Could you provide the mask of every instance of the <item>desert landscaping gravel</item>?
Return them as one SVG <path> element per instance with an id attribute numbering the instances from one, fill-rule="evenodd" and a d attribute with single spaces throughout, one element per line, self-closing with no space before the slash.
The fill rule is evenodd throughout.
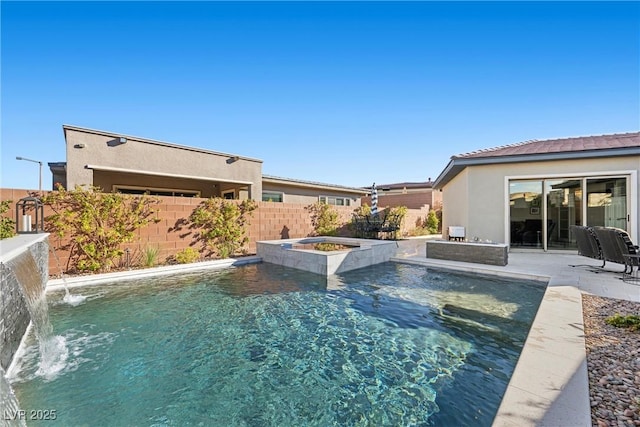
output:
<path id="1" fill-rule="evenodd" d="M 616 314 L 625 315 L 640 315 L 640 303 L 629 301 L 606 298 L 582 294 L 585 337 L 589 382 L 592 425 L 600 427 L 640 427 L 640 331 L 635 331 L 610 325 L 605 322 L 607 318 Z"/>

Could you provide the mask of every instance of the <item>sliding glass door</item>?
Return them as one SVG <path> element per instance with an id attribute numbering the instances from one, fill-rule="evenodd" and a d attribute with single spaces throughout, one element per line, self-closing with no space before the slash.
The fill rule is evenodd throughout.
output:
<path id="1" fill-rule="evenodd" d="M 542 233 L 543 229 L 542 225 L 543 213 L 541 203 L 543 195 L 543 182 L 540 180 L 523 180 L 509 182 L 510 200 L 510 238 L 512 246 L 535 248 L 543 248 L 543 243 Z"/>
<path id="2" fill-rule="evenodd" d="M 587 224 L 627 229 L 628 214 L 627 205 L 627 182 L 626 178 L 591 178 L 586 180 L 586 185 L 588 198 L 587 205 Z"/>
<path id="3" fill-rule="evenodd" d="M 582 180 L 578 179 L 561 179 L 557 180 L 545 180 L 546 207 L 547 225 L 547 249 L 554 249 L 575 248 L 576 246 L 574 237 L 571 228 L 572 225 L 582 225 Z"/>
<path id="4" fill-rule="evenodd" d="M 577 225 L 616 227 L 627 231 L 629 216 L 627 200 L 628 186 L 628 177 L 572 177 L 566 178 L 519 180 L 513 180 L 509 182 L 510 243 L 512 247 L 551 249 L 575 249 L 576 244 L 572 226 Z"/>

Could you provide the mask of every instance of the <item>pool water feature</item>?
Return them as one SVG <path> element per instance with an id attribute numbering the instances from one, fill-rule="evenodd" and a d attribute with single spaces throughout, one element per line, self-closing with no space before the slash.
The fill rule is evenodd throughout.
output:
<path id="1" fill-rule="evenodd" d="M 36 259 L 31 251 L 26 250 L 7 262 L 8 271 L 12 272 L 20 286 L 30 317 L 33 331 L 37 338 L 38 348 L 38 372 L 45 376 L 53 374 L 60 370 L 65 365 L 66 354 L 64 341 L 62 337 L 55 335 L 49 318 L 48 305 L 42 279 L 41 272 Z"/>
<path id="2" fill-rule="evenodd" d="M 49 246 L 49 250 L 54 256 L 55 261 L 59 271 L 61 272 L 60 274 L 65 292 L 65 297 L 64 295 L 63 301 L 68 304 L 74 306 L 84 303 L 86 298 L 81 295 L 75 295 L 70 292 L 61 264 L 60 260 L 53 246 Z"/>
<path id="3" fill-rule="evenodd" d="M 22 409 L 56 408 L 56 421 L 42 421 L 62 425 L 292 425 L 491 425 L 545 288 L 536 282 L 516 283 L 494 278 L 443 272 L 420 266 L 388 263 L 327 277 L 264 262 L 221 271 L 132 281 L 76 289 L 87 299 L 84 304 L 72 308 L 62 302 L 63 292 L 49 294 L 51 320 L 55 334 L 64 337 L 68 353 L 65 367 L 54 376 L 45 377 L 37 370 L 37 341 L 31 336 L 11 380 Z M 481 324 L 490 318 L 490 328 Z"/>

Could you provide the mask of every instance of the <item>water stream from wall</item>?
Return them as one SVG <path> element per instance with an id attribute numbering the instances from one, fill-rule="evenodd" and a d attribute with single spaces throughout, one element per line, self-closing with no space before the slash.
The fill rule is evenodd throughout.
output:
<path id="1" fill-rule="evenodd" d="M 53 328 L 49 320 L 48 307 L 43 285 L 43 279 L 33 254 L 29 251 L 25 251 L 11 260 L 7 264 L 10 270 L 15 276 L 22 289 L 23 293 L 40 350 L 40 360 L 37 374 L 47 378 L 54 377 L 60 370 L 64 368 L 68 353 L 64 337 L 53 335 Z"/>
<path id="2" fill-rule="evenodd" d="M 62 301 L 68 304 L 74 306 L 84 303 L 87 297 L 80 295 L 74 295 L 70 293 L 66 279 L 63 270 L 61 266 L 60 260 L 56 252 L 54 247 L 50 245 L 49 248 L 50 251 L 53 255 L 61 277 L 65 291 L 65 295 Z"/>
<path id="3" fill-rule="evenodd" d="M 19 403 L 7 378 L 4 370 L 0 365 L 0 400 L 2 413 L 0 416 L 0 427 L 26 426 L 25 417 L 20 409 Z"/>

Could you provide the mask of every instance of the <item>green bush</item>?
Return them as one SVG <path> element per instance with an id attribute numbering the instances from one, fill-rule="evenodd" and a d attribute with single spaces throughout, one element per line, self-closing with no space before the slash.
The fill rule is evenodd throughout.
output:
<path id="1" fill-rule="evenodd" d="M 250 217 L 258 205 L 252 200 L 246 200 L 241 202 L 215 197 L 203 201 L 191 214 L 188 220 L 189 228 L 197 230 L 195 237 L 200 241 L 207 256 L 216 255 L 220 258 L 227 258 L 238 253 L 249 240 L 246 235 Z"/>
<path id="2" fill-rule="evenodd" d="M 355 215 L 362 216 L 366 216 L 370 215 L 371 211 L 371 208 L 367 203 L 356 208 L 353 212 Z"/>
<path id="3" fill-rule="evenodd" d="M 331 205 L 320 202 L 304 207 L 311 213 L 311 219 L 315 234 L 321 236 L 335 236 L 339 227 L 338 214 L 336 210 Z"/>
<path id="4" fill-rule="evenodd" d="M 15 221 L 8 217 L 3 216 L 10 208 L 13 200 L 5 200 L 0 202 L 0 240 L 12 237 L 15 235 Z"/>
<path id="5" fill-rule="evenodd" d="M 152 221 L 151 217 L 156 211 L 153 206 L 159 203 L 159 199 L 148 196 L 134 196 L 117 193 L 103 193 L 99 187 L 84 188 L 79 186 L 70 192 L 59 185 L 57 191 L 51 192 L 42 198 L 43 203 L 50 206 L 54 213 L 45 219 L 48 230 L 69 242 L 61 248 L 69 251 L 71 267 L 81 271 L 107 271 L 116 264 L 115 260 L 123 254 L 122 245 L 133 241 L 136 236 L 136 231 Z"/>
<path id="6" fill-rule="evenodd" d="M 633 331 L 637 331 L 640 330 L 640 316 L 636 315 L 629 315 L 623 316 L 619 314 L 615 314 L 605 320 L 606 323 L 613 326 L 627 328 Z"/>
<path id="7" fill-rule="evenodd" d="M 144 248 L 142 260 L 144 267 L 154 267 L 157 263 L 160 250 L 159 247 L 148 246 Z"/>
<path id="8" fill-rule="evenodd" d="M 176 253 L 175 256 L 176 261 L 180 264 L 186 264 L 196 262 L 200 257 L 199 252 L 195 249 L 191 247 L 188 247 Z"/>
<path id="9" fill-rule="evenodd" d="M 435 210 L 430 210 L 427 216 L 425 223 L 425 227 L 429 234 L 437 234 L 438 232 L 439 221 L 436 213 Z"/>

